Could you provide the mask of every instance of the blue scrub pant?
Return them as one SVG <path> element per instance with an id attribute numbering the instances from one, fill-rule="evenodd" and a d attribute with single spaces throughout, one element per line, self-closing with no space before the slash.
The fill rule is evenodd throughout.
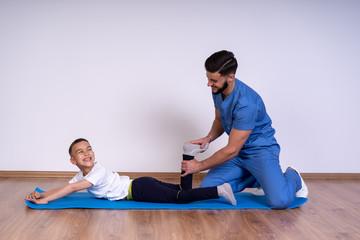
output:
<path id="1" fill-rule="evenodd" d="M 283 173 L 279 164 L 279 156 L 280 150 L 279 146 L 274 146 L 269 148 L 258 150 L 249 154 L 242 152 L 236 157 L 217 167 L 210 170 L 201 183 L 200 187 L 204 187 L 217 186 L 227 182 L 231 185 L 234 192 L 238 192 L 244 190 L 245 188 L 262 187 L 265 193 L 269 206 L 274 209 L 283 209 L 289 207 L 294 199 L 297 191 L 301 189 L 301 180 L 299 175 L 294 170 L 290 169 Z"/>

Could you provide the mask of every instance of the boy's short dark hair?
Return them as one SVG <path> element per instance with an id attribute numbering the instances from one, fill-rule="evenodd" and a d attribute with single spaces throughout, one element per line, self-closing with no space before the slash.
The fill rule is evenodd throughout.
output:
<path id="1" fill-rule="evenodd" d="M 83 142 L 84 141 L 89 143 L 88 140 L 87 140 L 83 138 L 79 138 L 77 139 L 70 145 L 69 150 L 69 155 L 71 156 L 73 146 L 78 143 L 81 142 Z"/>
<path id="2" fill-rule="evenodd" d="M 213 73 L 218 72 L 223 76 L 233 73 L 235 75 L 238 65 L 237 61 L 232 52 L 224 50 L 218 52 L 217 52 L 216 52 L 209 57 L 205 62 L 205 68 L 207 72 Z"/>

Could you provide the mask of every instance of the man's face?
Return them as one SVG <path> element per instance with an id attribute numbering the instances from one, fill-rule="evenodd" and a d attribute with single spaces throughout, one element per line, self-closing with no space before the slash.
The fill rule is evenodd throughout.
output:
<path id="1" fill-rule="evenodd" d="M 211 73 L 207 71 L 206 73 L 208 80 L 208 86 L 211 87 L 213 95 L 214 94 L 219 94 L 226 90 L 228 86 L 227 77 L 225 76 L 221 76 L 221 74 L 217 72 L 213 73 Z"/>
<path id="2" fill-rule="evenodd" d="M 84 167 L 91 167 L 94 165 L 95 159 L 95 155 L 89 143 L 85 141 L 83 141 L 74 145 L 72 149 L 71 162 L 79 167 L 79 168 Z"/>

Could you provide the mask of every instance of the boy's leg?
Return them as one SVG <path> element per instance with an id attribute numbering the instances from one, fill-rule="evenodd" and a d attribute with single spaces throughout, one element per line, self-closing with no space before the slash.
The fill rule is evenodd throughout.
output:
<path id="1" fill-rule="evenodd" d="M 196 201 L 211 199 L 219 198 L 218 190 L 216 186 L 215 187 L 199 188 L 184 190 L 182 190 L 177 193 L 176 202 L 177 203 L 187 203 L 191 202 Z"/>
<path id="2" fill-rule="evenodd" d="M 185 143 L 183 147 L 184 153 L 183 155 L 183 159 L 184 161 L 188 161 L 193 160 L 195 155 L 199 153 L 201 153 L 207 150 L 209 146 L 209 144 L 208 144 L 203 148 L 201 148 L 201 146 L 197 144 Z M 182 177 L 181 176 L 180 185 L 183 190 L 192 189 L 192 174 L 190 174 L 184 177 Z M 180 173 L 182 174 L 185 172 L 183 171 Z"/>
<path id="3" fill-rule="evenodd" d="M 225 199 L 229 204 L 236 205 L 236 200 L 230 185 L 226 183 L 220 186 L 214 187 L 201 188 L 185 190 L 176 189 L 177 185 L 168 183 L 165 183 L 153 178 L 147 177 L 141 177 L 133 180 L 132 185 L 132 194 L 133 200 L 138 201 L 148 202 L 165 203 L 185 203 L 209 199 L 219 198 L 220 196 L 225 198 Z"/>
<path id="4" fill-rule="evenodd" d="M 173 189 L 178 191 L 182 189 L 180 185 L 178 184 L 174 184 L 166 182 L 163 182 L 159 180 L 155 179 L 157 182 L 159 184 L 167 188 Z"/>
<path id="5" fill-rule="evenodd" d="M 169 203 L 176 202 L 176 195 L 180 190 L 179 185 L 172 184 L 168 183 L 164 183 L 154 178 L 148 177 L 140 177 L 142 178 L 137 178 L 133 180 L 132 185 L 132 194 L 133 200 L 137 201 L 146 202 Z"/>
<path id="6" fill-rule="evenodd" d="M 180 182 L 181 189 L 185 190 L 190 189 L 192 189 L 192 184 L 193 174 L 190 174 L 184 177 L 181 177 Z M 183 160 L 187 161 L 190 160 L 194 159 L 194 156 L 190 156 L 190 155 L 183 154 Z M 185 173 L 183 172 L 185 171 L 181 171 L 181 174 Z"/>
<path id="7" fill-rule="evenodd" d="M 236 205 L 236 200 L 231 187 L 229 183 L 225 183 L 221 185 L 214 187 L 200 188 L 185 190 L 179 191 L 177 198 L 177 203 L 186 203 L 194 201 L 198 201 L 202 200 L 211 199 L 222 197 L 230 204 L 232 205 Z"/>
<path id="8" fill-rule="evenodd" d="M 133 200 L 138 201 L 146 202 L 167 203 L 186 203 L 194 201 L 217 198 L 219 197 L 217 187 L 202 188 L 185 190 L 174 189 L 175 184 L 164 183 L 156 179 L 149 177 L 142 177 L 133 180 L 132 185 L 132 194 Z"/>
<path id="9" fill-rule="evenodd" d="M 234 192 L 238 192 L 243 190 L 249 187 L 260 187 L 255 177 L 251 173 L 241 166 L 242 158 L 236 157 L 217 167 L 210 170 L 205 177 L 202 182 L 200 186 L 201 188 L 204 187 L 218 186 L 224 183 L 228 182 L 231 186 Z"/>

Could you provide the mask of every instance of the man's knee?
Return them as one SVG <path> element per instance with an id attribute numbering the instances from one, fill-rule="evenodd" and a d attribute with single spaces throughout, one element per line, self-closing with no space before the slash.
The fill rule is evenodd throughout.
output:
<path id="1" fill-rule="evenodd" d="M 284 196 L 275 196 L 267 197 L 268 199 L 269 204 L 272 209 L 284 209 L 288 208 L 291 204 L 293 200 L 291 197 L 282 195 Z"/>

